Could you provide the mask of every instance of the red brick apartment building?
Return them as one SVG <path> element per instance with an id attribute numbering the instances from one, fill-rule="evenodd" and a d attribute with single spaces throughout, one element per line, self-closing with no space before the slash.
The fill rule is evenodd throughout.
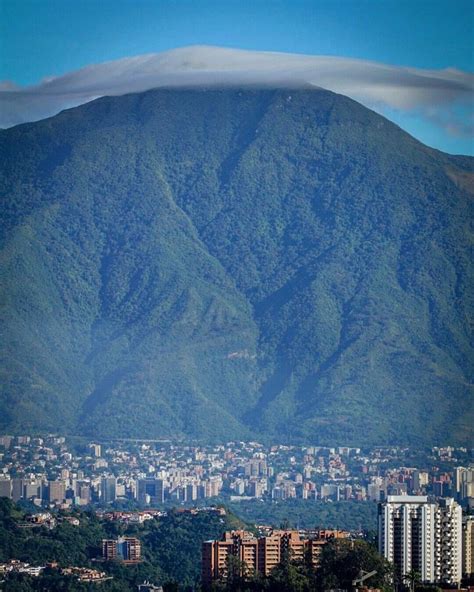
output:
<path id="1" fill-rule="evenodd" d="M 237 531 L 225 532 L 221 540 L 212 540 L 204 542 L 202 546 L 202 585 L 208 586 L 217 579 L 225 578 L 228 564 L 228 557 L 235 557 L 248 575 L 257 572 L 267 577 L 273 568 L 280 563 L 286 552 L 290 552 L 293 559 L 302 559 L 307 554 L 313 566 L 317 566 L 322 547 L 330 538 L 348 538 L 349 533 L 342 531 L 336 531 L 322 530 L 309 534 L 303 531 L 291 530 L 274 530 L 269 532 L 267 536 L 261 536 L 257 537 L 246 531 L 241 530 Z"/>

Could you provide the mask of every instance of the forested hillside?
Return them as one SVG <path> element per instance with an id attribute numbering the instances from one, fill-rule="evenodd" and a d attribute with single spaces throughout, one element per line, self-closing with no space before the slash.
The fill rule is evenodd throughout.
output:
<path id="1" fill-rule="evenodd" d="M 422 145 L 387 120 L 346 97 L 322 90 L 158 90 L 135 95 L 100 99 L 46 120 L 0 132 L 1 185 L 2 351 L 0 410 L 0 431 L 56 431 L 100 437 L 181 437 L 219 440 L 254 436 L 335 444 L 467 444 L 473 436 L 472 247 L 473 158 L 448 156 Z"/>
<path id="2" fill-rule="evenodd" d="M 199 585 L 201 574 L 201 545 L 204 540 L 220 538 L 224 531 L 247 527 L 230 512 L 223 516 L 214 512 L 185 513 L 171 510 L 166 517 L 146 521 L 143 525 L 126 525 L 101 519 L 93 512 L 76 511 L 72 515 L 81 522 L 77 526 L 61 520 L 62 515 L 57 516 L 59 524 L 50 531 L 46 527 L 22 528 L 26 513 L 5 498 L 0 498 L 0 564 L 15 559 L 37 566 L 44 566 L 49 562 L 57 562 L 57 569 L 44 571 L 42 585 L 38 587 L 28 587 L 34 583 L 29 577 L 20 574 L 15 578 L 11 577 L 6 590 L 85 590 L 91 589 L 87 583 L 77 583 L 77 578 L 59 576 L 58 569 L 65 567 L 88 567 L 105 572 L 114 579 L 100 584 L 101 589 L 113 592 L 133 590 L 146 579 L 161 584 L 179 584 L 183 590 Z M 142 550 L 142 563 L 126 566 L 115 561 L 107 563 L 102 561 L 102 539 L 115 539 L 120 536 L 132 536 L 140 539 Z M 51 576 L 51 587 L 48 587 L 48 576 Z"/>

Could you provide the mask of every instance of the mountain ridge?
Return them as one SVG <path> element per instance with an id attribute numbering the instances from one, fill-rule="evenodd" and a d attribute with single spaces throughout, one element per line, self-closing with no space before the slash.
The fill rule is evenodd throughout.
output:
<path id="1" fill-rule="evenodd" d="M 9 209 L 3 223 L 2 258 L 6 272 L 4 368 L 3 429 L 56 429 L 61 423 L 71 431 L 93 435 L 211 437 L 245 437 L 256 434 L 325 442 L 423 443 L 441 438 L 465 443 L 472 438 L 472 335 L 464 320 L 472 312 L 469 225 L 472 205 L 467 196 L 474 159 L 445 155 L 424 146 L 395 125 L 348 98 L 324 90 L 159 90 L 119 97 L 102 98 L 35 124 L 26 124 L 0 133 L 1 151 L 5 163 L 3 183 Z M 46 400 L 46 412 L 34 395 L 39 391 Z"/>

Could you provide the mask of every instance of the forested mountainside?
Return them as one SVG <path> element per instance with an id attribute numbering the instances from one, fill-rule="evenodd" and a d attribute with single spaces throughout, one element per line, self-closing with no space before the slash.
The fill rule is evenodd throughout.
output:
<path id="1" fill-rule="evenodd" d="M 450 156 L 424 146 L 390 122 L 347 97 L 321 90 L 226 89 L 162 90 L 97 100 L 43 121 L 0 131 L 1 187 L 2 347 L 0 431 L 55 431 L 99 437 L 180 437 L 217 440 L 256 436 L 336 444 L 399 444 L 468 443 L 473 437 L 472 226 L 474 158 Z"/>

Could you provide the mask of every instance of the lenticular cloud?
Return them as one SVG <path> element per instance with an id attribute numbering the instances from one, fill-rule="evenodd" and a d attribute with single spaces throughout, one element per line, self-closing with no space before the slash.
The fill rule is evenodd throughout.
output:
<path id="1" fill-rule="evenodd" d="M 465 118 L 465 110 L 473 104 L 474 75 L 455 69 L 433 70 L 391 66 L 380 63 L 340 57 L 303 55 L 268 52 L 259 52 L 202 46 L 176 49 L 160 53 L 127 58 L 86 67 L 62 76 L 46 79 L 36 86 L 18 87 L 8 82 L 0 83 L 0 127 L 10 127 L 19 123 L 39 120 L 53 115 L 66 108 L 76 106 L 105 95 L 120 95 L 162 87 L 239 86 L 319 87 L 344 94 L 378 110 L 389 109 L 422 114 L 443 127 L 460 135 L 472 133 L 472 122 Z"/>

